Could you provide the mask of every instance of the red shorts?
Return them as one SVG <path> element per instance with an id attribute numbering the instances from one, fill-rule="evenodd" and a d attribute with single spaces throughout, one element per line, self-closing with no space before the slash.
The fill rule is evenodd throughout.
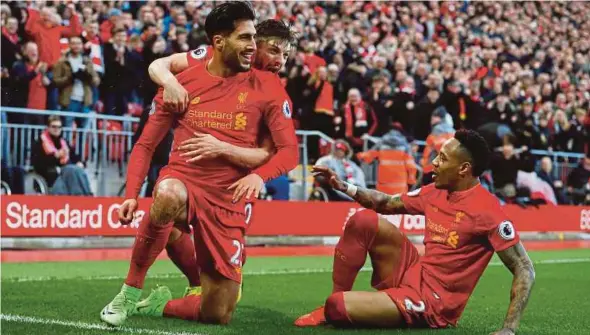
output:
<path id="1" fill-rule="evenodd" d="M 192 187 L 181 178 L 169 173 L 161 177 L 158 182 L 165 179 L 174 178 L 182 181 L 187 189 L 187 222 L 193 229 L 194 242 L 198 265 L 202 271 L 214 271 L 231 280 L 241 283 L 242 279 L 242 267 L 245 260 L 244 246 L 246 229 L 252 216 L 253 204 L 248 202 L 244 207 L 233 211 L 213 204 L 209 199 L 211 195 L 197 187 Z"/>
<path id="2" fill-rule="evenodd" d="M 400 261 L 391 278 L 373 287 L 388 294 L 395 304 L 405 320 L 408 327 L 415 328 L 427 327 L 430 328 L 440 328 L 448 326 L 441 319 L 435 311 L 440 311 L 437 296 L 422 283 L 422 269 L 420 263 L 420 257 L 417 249 L 404 234 L 404 240 L 400 257 Z"/>

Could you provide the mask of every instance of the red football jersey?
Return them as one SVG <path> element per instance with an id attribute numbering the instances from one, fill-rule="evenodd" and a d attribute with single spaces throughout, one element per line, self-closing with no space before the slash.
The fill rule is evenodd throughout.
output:
<path id="1" fill-rule="evenodd" d="M 205 63 L 212 58 L 213 54 L 212 46 L 201 46 L 193 50 L 186 53 L 187 57 L 188 66 L 189 68 L 197 65 Z"/>
<path id="2" fill-rule="evenodd" d="M 192 164 L 186 163 L 186 157 L 181 157 L 178 148 L 183 141 L 193 137 L 195 132 L 211 134 L 218 139 L 241 147 L 252 148 L 258 147 L 259 132 L 261 128 L 268 127 L 276 152 L 266 164 L 252 171 L 258 174 L 266 181 L 286 173 L 298 164 L 298 145 L 291 117 L 292 106 L 287 94 L 274 74 L 253 69 L 228 78 L 213 77 L 204 66 L 194 66 L 176 76 L 178 80 L 188 91 L 190 100 L 187 111 L 183 114 L 170 113 L 163 110 L 162 88 L 154 99 L 150 117 L 140 138 L 133 149 L 128 170 L 126 198 L 136 198 L 148 170 L 153 151 L 170 128 L 174 127 L 174 138 L 168 166 L 161 173 L 162 177 L 170 169 L 183 175 L 188 187 L 198 187 L 210 195 L 210 200 L 219 206 L 229 209 L 235 209 L 237 205 L 231 205 L 232 192 L 226 189 L 251 171 L 233 165 L 221 158 L 200 161 Z"/>
<path id="3" fill-rule="evenodd" d="M 425 253 L 420 260 L 422 271 L 422 279 L 432 292 L 433 298 L 441 301 L 442 310 L 436 313 L 450 323 L 456 324 L 462 313 L 469 298 L 495 251 L 501 251 L 519 243 L 519 237 L 513 225 L 502 209 L 497 199 L 480 184 L 466 191 L 449 193 L 445 190 L 436 189 L 432 183 L 422 188 L 402 195 L 404 206 L 410 214 L 423 214 L 426 219 L 425 235 L 424 239 Z"/>

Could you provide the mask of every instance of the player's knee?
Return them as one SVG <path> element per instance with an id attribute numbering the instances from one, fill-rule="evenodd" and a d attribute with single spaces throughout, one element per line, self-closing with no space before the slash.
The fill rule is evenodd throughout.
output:
<path id="1" fill-rule="evenodd" d="M 362 210 L 357 212 L 352 216 L 351 216 L 346 225 L 345 231 L 350 233 L 366 235 L 367 234 L 374 235 L 378 229 L 378 221 L 379 221 L 377 213 L 371 210 Z"/>
<path id="2" fill-rule="evenodd" d="M 233 308 L 234 307 L 222 304 L 218 304 L 214 306 L 207 306 L 210 308 L 201 308 L 200 320 L 202 323 L 217 324 L 223 325 L 228 324 L 231 320 L 233 313 Z"/>
<path id="3" fill-rule="evenodd" d="M 167 244 L 170 245 L 177 241 L 183 234 L 183 231 L 182 231 L 175 226 L 171 231 L 169 236 Z"/>
<path id="4" fill-rule="evenodd" d="M 351 325 L 351 321 L 346 310 L 344 298 L 344 292 L 338 292 L 333 294 L 326 300 L 325 305 L 325 317 L 327 322 L 335 326 L 343 327 Z"/>
<path id="5" fill-rule="evenodd" d="M 156 224 L 166 224 L 171 221 L 182 215 L 183 211 L 186 206 L 186 190 L 182 184 L 178 185 L 175 183 L 169 183 L 167 184 L 159 183 L 156 195 L 150 211 L 150 217 L 152 222 Z"/>

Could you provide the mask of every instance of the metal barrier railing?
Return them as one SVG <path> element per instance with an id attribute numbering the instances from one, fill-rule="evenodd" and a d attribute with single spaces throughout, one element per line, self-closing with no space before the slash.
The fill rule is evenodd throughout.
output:
<path id="1" fill-rule="evenodd" d="M 123 178 L 130 151 L 132 150 L 133 125 L 139 121 L 138 117 L 105 115 L 94 113 L 77 113 L 61 111 L 37 110 L 22 108 L 0 107 L 0 111 L 3 115 L 1 124 L 2 132 L 3 159 L 11 166 L 21 166 L 28 170 L 31 169 L 31 156 L 33 144 L 38 140 L 41 133 L 46 129 L 46 125 L 36 125 L 16 123 L 10 123 L 12 118 L 10 114 L 42 116 L 58 115 L 62 118 L 66 117 L 83 118 L 87 119 L 86 128 L 75 128 L 69 127 L 63 128 L 63 135 L 67 142 L 86 164 L 89 172 L 93 171 L 96 179 L 96 195 L 110 195 L 107 190 L 108 180 L 113 180 L 112 171 L 118 171 L 119 177 Z"/>
<path id="2" fill-rule="evenodd" d="M 294 197 L 298 200 L 302 200 L 306 201 L 309 199 L 308 184 L 308 170 L 307 168 L 309 164 L 308 145 L 308 138 L 310 137 L 317 136 L 333 145 L 335 140 L 330 137 L 319 131 L 297 130 L 296 133 L 297 135 L 302 137 L 299 143 L 299 148 L 301 149 L 302 153 L 300 157 L 301 167 L 301 193 Z"/>
<path id="3" fill-rule="evenodd" d="M 133 127 L 140 119 L 136 117 L 103 115 L 92 112 L 87 114 L 61 111 L 37 110 L 8 107 L 0 107 L 2 122 L 0 126 L 2 133 L 2 159 L 5 159 L 9 166 L 21 166 L 28 170 L 31 170 L 31 152 L 33 144 L 38 140 L 41 133 L 46 129 L 46 125 L 36 125 L 16 123 L 11 123 L 11 113 L 25 115 L 44 116 L 57 115 L 63 117 L 87 118 L 86 128 L 63 128 L 63 136 L 86 163 L 90 173 L 94 172 L 96 179 L 96 194 L 102 196 L 117 195 L 120 187 L 124 182 L 126 165 L 132 148 Z M 307 145 L 310 137 L 316 136 L 330 143 L 334 143 L 333 139 L 321 132 L 298 130 L 296 134 L 302 138 L 299 144 L 301 152 L 300 162 L 302 167 L 301 182 L 302 193 L 296 198 L 307 201 L 308 195 L 306 191 L 309 186 L 308 179 L 309 175 L 307 168 L 309 161 Z M 109 124 L 112 120 L 121 125 L 121 129 L 109 129 Z M 121 184 L 112 190 L 107 190 L 107 181 Z M 119 180 L 115 180 L 113 173 L 119 173 Z"/>
<path id="4" fill-rule="evenodd" d="M 108 192 L 106 187 L 107 181 L 118 182 L 122 185 L 124 181 L 126 165 L 132 148 L 133 127 L 140 119 L 136 117 L 103 115 L 92 112 L 87 114 L 59 111 L 35 110 L 22 108 L 0 107 L 2 122 L 0 126 L 2 134 L 2 158 L 6 160 L 8 165 L 31 168 L 30 158 L 32 145 L 39 137 L 46 126 L 15 123 L 11 123 L 8 114 L 13 113 L 27 115 L 57 115 L 64 117 L 87 118 L 86 127 L 81 129 L 73 128 L 63 128 L 64 136 L 81 157 L 94 172 L 97 182 L 96 194 L 103 196 L 116 195 L 118 191 Z M 307 145 L 310 137 L 316 136 L 332 144 L 336 141 L 320 131 L 297 130 L 296 134 L 302 138 L 299 144 L 301 152 L 300 163 L 302 168 L 300 181 L 301 193 L 293 198 L 307 200 L 309 196 L 308 168 L 309 158 Z M 555 177 L 564 180 L 569 172 L 584 155 L 579 153 L 557 152 L 538 150 L 531 150 L 532 155 L 549 157 L 553 160 Z M 376 186 L 378 161 L 370 164 L 361 164 L 368 186 Z M 369 150 L 371 145 L 379 142 L 380 138 L 368 136 L 364 136 L 364 151 Z M 421 157 L 420 150 L 414 150 L 413 154 L 418 166 Z M 418 147 L 425 146 L 425 141 L 415 141 L 410 144 Z M 116 122 L 121 128 L 109 128 L 109 122 Z M 113 173 L 118 173 L 120 181 L 113 180 Z"/>

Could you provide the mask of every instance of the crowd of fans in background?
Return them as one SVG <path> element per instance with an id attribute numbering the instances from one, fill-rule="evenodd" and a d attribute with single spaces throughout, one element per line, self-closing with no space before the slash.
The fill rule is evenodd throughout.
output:
<path id="1" fill-rule="evenodd" d="M 555 191 L 558 202 L 569 202 L 563 190 L 572 195 L 574 190 L 587 187 L 590 176 L 590 44 L 590 4 L 583 2 L 382 2 L 376 1 L 334 2 L 253 2 L 259 20 L 278 19 L 290 22 L 299 37 L 291 58 L 280 74 L 295 106 L 294 119 L 299 129 L 319 130 L 334 138 L 344 139 L 355 153 L 361 151 L 365 135 L 380 137 L 393 131 L 403 135 L 409 141 L 431 139 L 432 148 L 427 157 L 436 152 L 436 139 L 461 128 L 478 129 L 492 146 L 499 149 L 492 163 L 493 185 L 506 196 L 516 194 L 518 171 L 530 172 L 536 168 L 535 160 L 528 152 L 533 149 L 586 153 L 586 157 L 566 180 L 546 180 Z M 173 53 L 189 51 L 207 43 L 203 27 L 205 18 L 215 3 L 206 1 L 44 1 L 28 2 L 2 2 L 2 105 L 8 106 L 83 112 L 95 111 L 113 115 L 136 114 L 149 104 L 157 89 L 148 77 L 147 68 L 154 59 Z M 44 119 L 23 115 L 10 115 L 9 122 L 44 124 Z M 311 162 L 326 154 L 320 142 L 311 141 L 309 148 Z M 84 120 L 64 119 L 64 126 L 86 127 Z M 550 163 L 544 162 L 540 171 L 550 176 Z M 427 173 L 429 162 L 422 162 Z"/>

